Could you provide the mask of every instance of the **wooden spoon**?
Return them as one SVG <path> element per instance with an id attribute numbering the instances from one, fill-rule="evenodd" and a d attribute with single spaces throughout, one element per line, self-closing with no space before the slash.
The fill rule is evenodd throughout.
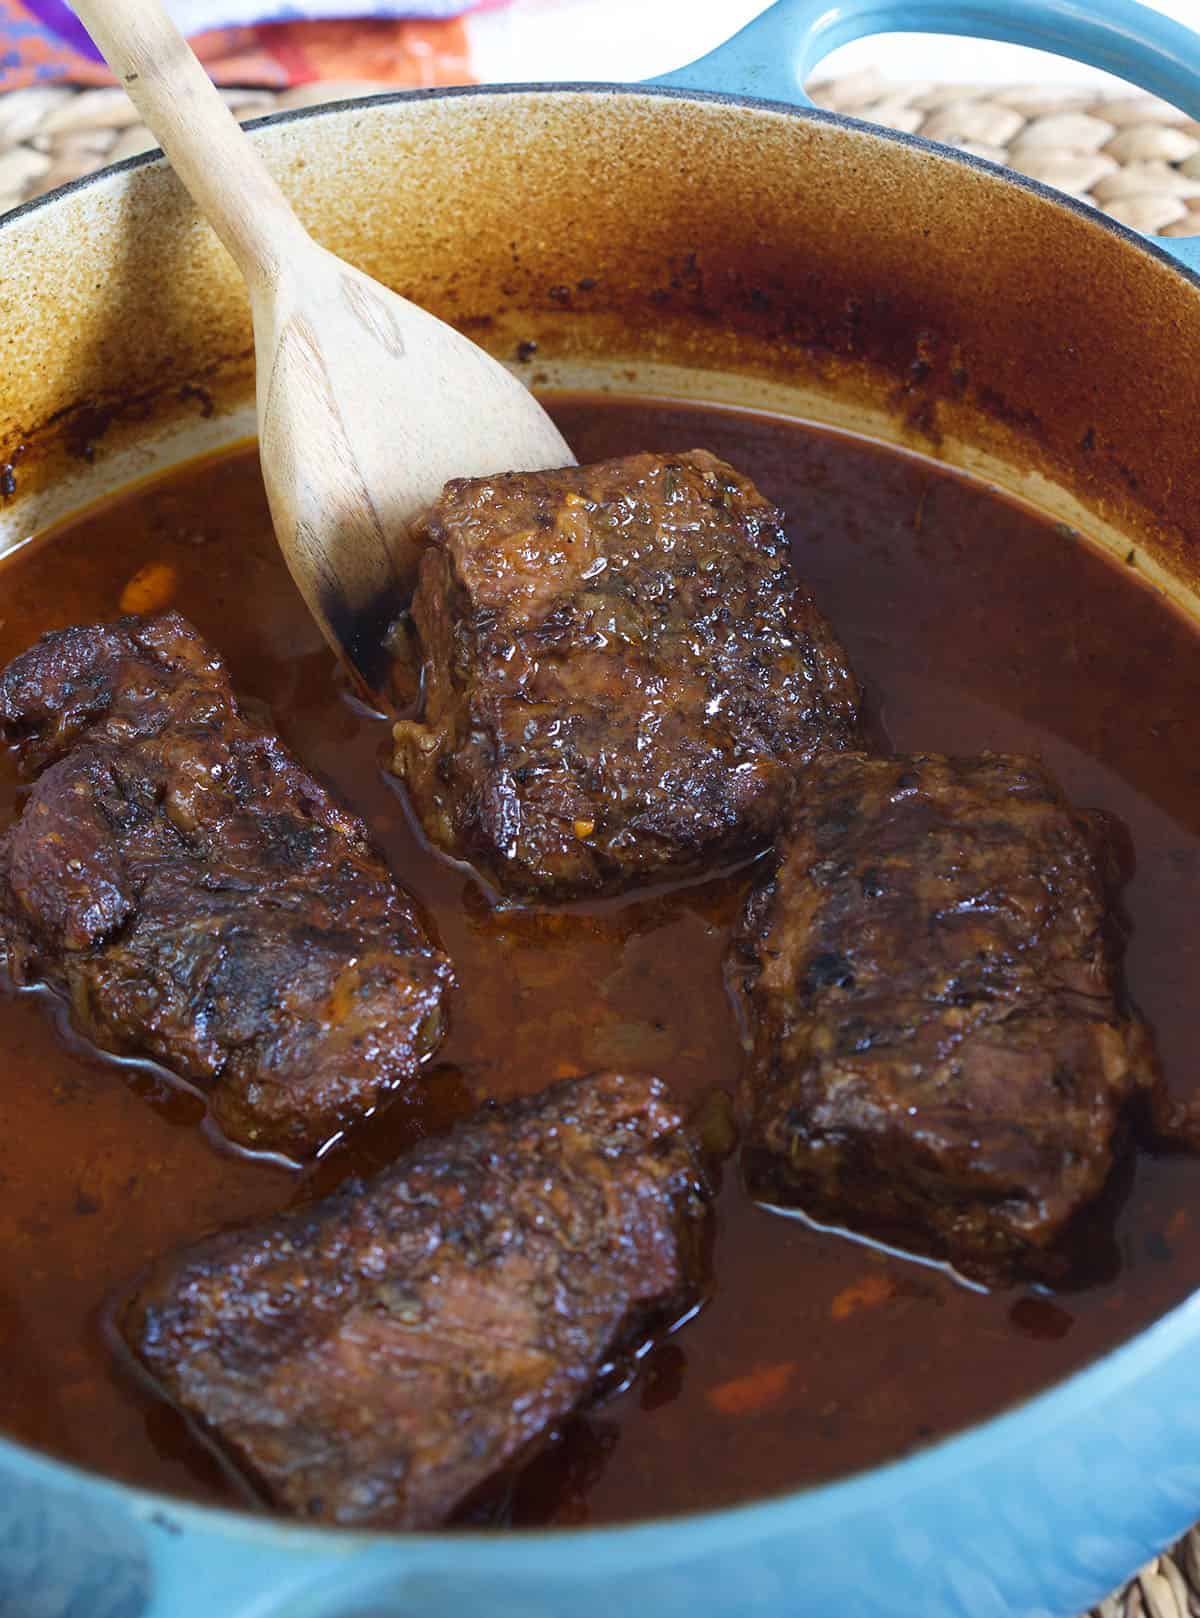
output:
<path id="1" fill-rule="evenodd" d="M 308 235 L 159 0 L 74 0 L 74 8 L 245 278 L 251 299 L 255 340 L 260 455 L 275 531 L 292 575 L 330 645 L 372 693 L 380 691 L 389 670 L 383 635 L 412 598 L 418 554 L 409 527 L 450 478 L 575 464 L 568 446 L 531 394 L 504 367 L 449 326 L 332 255 Z"/>

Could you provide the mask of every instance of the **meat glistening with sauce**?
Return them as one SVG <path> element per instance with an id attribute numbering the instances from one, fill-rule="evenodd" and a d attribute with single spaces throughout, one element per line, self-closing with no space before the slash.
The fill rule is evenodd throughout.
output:
<path id="1" fill-rule="evenodd" d="M 16 982 L 46 981 L 66 994 L 79 1029 L 108 1050 L 151 1057 L 211 1090 L 211 1110 L 229 1138 L 254 1147 L 308 1154 L 408 1081 L 439 1040 L 451 970 L 371 843 L 365 825 L 298 764 L 275 735 L 238 706 L 223 663 L 182 617 L 171 614 L 51 632 L 0 673 L 0 735 L 15 743 L 35 780 L 24 811 L 0 844 L 0 952 Z"/>
<path id="2" fill-rule="evenodd" d="M 815 1217 L 930 1250 L 973 1276 L 1053 1272 L 1070 1220 L 1099 1195 L 1112 1170 L 1130 1096 L 1155 1080 L 1149 1037 L 1139 1018 L 1124 1008 L 1118 981 L 1118 861 L 1108 817 L 1075 811 L 1036 761 L 1008 756 L 878 758 L 848 753 L 819 759 L 795 798 L 779 846 L 776 874 L 750 898 L 732 964 L 744 983 L 754 1054 L 740 1091 L 747 1169 L 755 1192 L 769 1201 L 796 1203 Z"/>
<path id="3" fill-rule="evenodd" d="M 460 870 L 429 855 L 376 767 L 384 728 L 345 698 L 279 555 L 252 449 L 136 486 L 1 563 L 0 666 L 57 624 L 103 621 L 156 579 L 228 661 L 238 693 L 270 704 L 293 752 L 365 820 L 388 865 L 434 918 L 461 985 L 437 1066 L 298 1177 L 253 1154 L 216 1152 L 194 1121 L 200 1104 L 135 1069 L 118 1070 L 67 1038 L 50 997 L 11 994 L 0 970 L 0 1048 L 8 1126 L 0 1134 L 0 1283 L 11 1328 L 0 1343 L 0 1426 L 7 1437 L 137 1486 L 237 1509 L 246 1493 L 189 1424 L 105 1349 L 96 1321 L 142 1266 L 234 1223 L 254 1228 L 355 1175 L 372 1176 L 486 1096 L 502 1101 L 556 1074 L 612 1068 L 660 1073 L 687 1110 L 739 1071 L 736 1031 L 719 982 L 729 923 L 752 873 L 577 910 L 489 910 Z M 780 418 L 615 396 L 553 400 L 563 434 L 587 463 L 654 446 L 711 445 L 785 507 L 797 562 L 882 707 L 897 748 L 969 754 L 985 744 L 1045 758 L 1078 803 L 1103 803 L 1128 822 L 1138 866 L 1122 900 L 1132 919 L 1128 971 L 1178 1105 L 1195 1096 L 1195 917 L 1200 901 L 1200 801 L 1192 735 L 1200 660 L 1196 622 L 1096 547 L 1065 541 L 1046 516 L 922 458 Z M 1123 1162 L 1085 1230 L 1089 1268 L 1053 1297 L 1022 1287 L 976 1291 L 934 1271 L 762 1212 L 726 1172 L 714 1213 L 714 1294 L 694 1321 L 650 1350 L 631 1386 L 573 1418 L 508 1488 L 491 1489 L 465 1514 L 472 1523 L 493 1508 L 520 1528 L 614 1524 L 732 1505 L 885 1463 L 1019 1402 L 1099 1357 L 1194 1292 L 1200 1272 L 1194 1161 L 1157 1152 Z M 0 748 L 0 837 L 27 802 L 13 748 Z"/>
<path id="4" fill-rule="evenodd" d="M 441 848 L 474 864 L 505 896 L 553 900 L 697 873 L 768 846 L 788 779 L 820 747 L 852 746 L 857 730 L 858 690 L 844 653 L 807 592 L 795 579 L 779 512 L 743 476 L 705 450 L 677 456 L 638 455 L 585 467 L 449 483 L 423 524 L 427 544 L 413 610 L 425 660 L 423 720 L 397 725 L 395 759 L 426 833 Z"/>
<path id="5" fill-rule="evenodd" d="M 161 1261 L 124 1316 L 123 1330 L 133 1350 L 173 1399 L 222 1443 L 276 1505 L 306 1518 L 344 1525 L 418 1529 L 444 1521 L 484 1482 L 519 1465 L 557 1423 L 588 1398 L 606 1361 L 637 1348 L 692 1308 L 700 1296 L 707 1197 L 700 1166 L 676 1105 L 658 1079 L 603 1074 L 559 1083 L 538 1096 L 485 1111 L 442 1138 L 423 1142 L 366 1184 L 354 1181 L 313 1207 L 250 1229 L 220 1234 Z"/>

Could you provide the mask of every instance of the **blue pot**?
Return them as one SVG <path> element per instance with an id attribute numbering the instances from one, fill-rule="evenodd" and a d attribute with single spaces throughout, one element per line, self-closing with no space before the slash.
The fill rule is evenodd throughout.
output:
<path id="1" fill-rule="evenodd" d="M 1200 1402 L 1192 1409 L 1193 1379 L 1200 1371 L 1200 1294 L 1099 1362 L 1017 1409 L 885 1468 L 734 1510 L 599 1530 L 390 1536 L 317 1531 L 246 1514 L 203 1508 L 108 1481 L 0 1439 L 0 1618 L 608 1618 L 630 1612 L 661 1618 L 777 1618 L 836 1612 L 844 1618 L 1069 1618 L 1098 1599 L 1200 1516 Z M 865 33 L 906 30 L 977 35 L 1051 49 L 1126 76 L 1200 118 L 1200 38 L 1127 0 L 782 0 L 712 56 L 659 82 L 648 99 L 705 99 L 738 117 L 768 101 L 772 114 L 865 137 L 862 126 L 809 109 L 798 85 L 827 51 Z M 17 353 L 21 319 L 34 320 L 47 293 L 30 266 L 56 242 L 64 307 L 110 251 L 124 216 L 169 244 L 186 212 L 150 158 L 12 215 L 0 227 L 0 337 Z M 1156 279 L 1173 328 L 1200 343 L 1200 242 L 1147 242 L 1038 187 L 921 142 L 875 133 L 880 149 L 922 151 L 922 162 L 985 178 L 991 191 L 1020 192 L 1040 218 L 1073 216 L 1072 228 Z M 297 147 L 296 120 L 266 120 L 257 137 L 286 179 Z M 415 97 L 341 109 L 343 127 L 413 107 Z M 232 307 L 228 269 L 212 260 L 212 309 Z M 49 421 L 54 387 L 31 367 L 24 383 Z M 197 357 L 177 333 L 156 364 L 194 365 Z M 566 93 L 602 104 L 643 90 L 577 87 Z M 485 101 L 490 92 L 434 92 L 425 102 Z M 1184 379 L 1171 408 L 1192 412 L 1198 402 Z M 46 492 L 28 526 L 65 508 Z M 215 381 L 219 422 L 245 421 L 224 407 Z M 549 104 L 556 92 L 535 90 L 529 106 Z M 114 452 L 113 477 L 134 465 Z"/>

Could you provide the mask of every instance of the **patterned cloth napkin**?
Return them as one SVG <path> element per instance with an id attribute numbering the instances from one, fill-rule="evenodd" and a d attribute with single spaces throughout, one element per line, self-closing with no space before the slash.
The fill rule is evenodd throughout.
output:
<path id="1" fill-rule="evenodd" d="M 639 81 L 701 57 L 767 6 L 771 0 L 164 0 L 216 80 L 221 83 L 276 88 L 319 80 L 356 80 L 417 87 L 476 82 Z M 0 90 L 57 81 L 102 85 L 110 79 L 66 0 L 0 0 Z"/>
<path id="2" fill-rule="evenodd" d="M 374 80 L 408 87 L 475 82 L 465 13 L 506 2 L 501 0 L 402 0 L 381 4 L 365 0 L 305 0 L 285 5 L 278 0 L 169 0 L 169 8 L 218 82 L 277 87 L 321 79 Z M 60 80 L 86 84 L 108 83 L 110 78 L 65 0 L 0 0 L 0 91 Z"/>

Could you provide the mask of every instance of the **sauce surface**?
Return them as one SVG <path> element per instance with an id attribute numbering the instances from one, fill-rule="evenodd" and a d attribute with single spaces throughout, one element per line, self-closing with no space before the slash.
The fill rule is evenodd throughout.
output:
<path id="1" fill-rule="evenodd" d="M 283 739 L 363 814 L 400 879 L 424 904 L 459 973 L 449 1036 L 412 1101 L 401 1099 L 303 1173 L 215 1146 L 199 1099 L 150 1069 L 100 1056 L 74 1039 L 50 996 L 0 994 L 0 1428 L 31 1444 L 121 1478 L 211 1501 L 243 1503 L 238 1483 L 113 1351 L 106 1311 L 151 1257 L 214 1228 L 272 1213 L 389 1161 L 417 1137 L 469 1113 L 482 1099 L 536 1091 L 554 1077 L 609 1066 L 657 1071 L 687 1100 L 734 1085 L 742 1054 L 721 971 L 728 930 L 750 881 L 748 872 L 634 900 L 547 912 L 493 911 L 469 875 L 423 849 L 379 763 L 389 727 L 350 701 L 275 549 L 254 455 L 243 452 L 132 492 L 0 564 L 0 660 L 5 662 L 46 629 L 115 616 L 128 581 L 149 563 L 175 570 L 170 599 L 227 659 L 240 694 L 266 704 Z M 1200 636 L 1163 598 L 1041 516 L 921 459 L 794 423 L 726 411 L 578 397 L 556 400 L 553 411 L 581 462 L 643 449 L 709 448 L 733 462 L 785 509 L 799 569 L 843 639 L 885 735 L 899 749 L 1037 752 L 1077 802 L 1120 814 L 1132 833 L 1138 865 L 1124 899 L 1133 927 L 1127 970 L 1132 993 L 1153 1028 L 1172 1094 L 1194 1093 L 1191 1054 L 1200 1036 L 1196 915 L 1200 900 L 1200 750 L 1193 744 Z M 574 1421 L 521 1478 L 499 1514 L 517 1523 L 617 1521 L 742 1501 L 893 1458 L 1025 1397 L 1121 1341 L 1200 1284 L 1199 1162 L 1141 1152 L 1119 1174 L 1095 1223 L 1089 1273 L 1057 1296 L 1021 1289 L 976 1293 L 943 1273 L 752 1207 L 727 1164 L 719 1201 L 711 1299 L 698 1317 L 649 1352 L 637 1381 Z M 0 753 L 0 829 L 19 811 L 21 793 L 12 758 Z"/>

